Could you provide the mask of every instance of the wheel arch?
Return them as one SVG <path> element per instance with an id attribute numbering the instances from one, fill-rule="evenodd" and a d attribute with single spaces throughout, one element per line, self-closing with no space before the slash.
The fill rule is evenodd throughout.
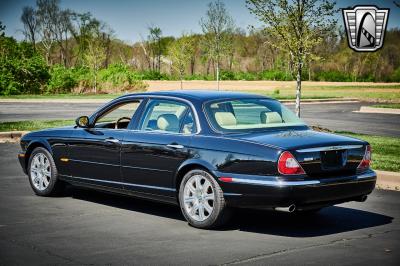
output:
<path id="1" fill-rule="evenodd" d="M 51 146 L 47 141 L 43 140 L 36 140 L 31 142 L 30 142 L 26 150 L 25 155 L 25 169 L 27 169 L 29 159 L 34 149 L 40 147 L 44 148 L 52 154 L 52 151 Z"/>
<path id="2" fill-rule="evenodd" d="M 205 170 L 215 177 L 215 167 L 213 166 L 209 163 L 205 161 L 201 160 L 188 160 L 183 163 L 182 163 L 178 169 L 175 174 L 174 181 L 174 185 L 178 195 L 179 193 L 179 187 L 182 180 L 185 175 L 185 174 L 194 169 L 201 169 Z"/>

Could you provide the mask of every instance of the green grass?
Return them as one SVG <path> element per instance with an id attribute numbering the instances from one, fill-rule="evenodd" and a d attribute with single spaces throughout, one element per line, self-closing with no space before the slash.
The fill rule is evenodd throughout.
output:
<path id="1" fill-rule="evenodd" d="M 72 120 L 35 120 L 33 121 L 29 121 L 7 122 L 1 122 L 0 125 L 0 132 L 9 131 L 30 131 L 43 129 L 47 128 L 62 127 L 62 126 L 75 125 L 75 122 Z"/>
<path id="2" fill-rule="evenodd" d="M 374 105 L 371 107 L 384 108 L 389 108 L 400 109 L 400 103 L 395 103 L 391 104 L 380 104 Z"/>
<path id="3" fill-rule="evenodd" d="M 366 135 L 362 134 L 358 134 L 347 132 L 335 132 L 339 134 L 357 138 L 364 140 L 370 143 L 372 148 L 372 168 L 378 170 L 382 170 L 400 172 L 400 138 L 396 137 L 389 137 Z"/>

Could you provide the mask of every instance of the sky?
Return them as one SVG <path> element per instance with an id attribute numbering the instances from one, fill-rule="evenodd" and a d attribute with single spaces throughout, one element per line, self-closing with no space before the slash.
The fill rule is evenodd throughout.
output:
<path id="1" fill-rule="evenodd" d="M 77 12 L 90 12 L 97 18 L 107 23 L 115 31 L 115 37 L 129 43 L 133 43 L 139 41 L 147 36 L 147 28 L 150 26 L 157 26 L 161 28 L 164 36 L 178 36 L 185 32 L 201 33 L 201 29 L 199 23 L 200 18 L 204 16 L 206 12 L 208 3 L 212 0 L 61 0 L 60 4 L 63 9 L 69 8 Z M 24 39 L 21 30 L 24 27 L 20 21 L 23 6 L 35 6 L 36 0 L 0 0 L 0 20 L 6 27 L 6 35 L 14 37 L 19 40 Z M 250 25 L 257 27 L 263 25 L 246 9 L 245 0 L 224 0 L 228 11 L 234 19 L 237 26 L 247 30 Z M 347 0 L 337 0 L 337 7 L 342 8 L 357 5 L 376 5 L 381 8 L 390 8 L 388 27 L 400 27 L 400 9 L 394 5 L 392 0 L 373 0 L 367 1 Z M 342 14 L 338 11 L 338 23 L 343 26 Z"/>

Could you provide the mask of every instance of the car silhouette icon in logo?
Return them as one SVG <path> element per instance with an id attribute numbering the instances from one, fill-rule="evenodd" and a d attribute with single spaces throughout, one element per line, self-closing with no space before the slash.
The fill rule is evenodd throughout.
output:
<path id="1" fill-rule="evenodd" d="M 375 6 L 356 6 L 352 9 L 343 9 L 343 16 L 348 39 L 348 43 L 350 48 L 356 51 L 365 52 L 372 52 L 378 50 L 383 46 L 384 36 L 386 29 L 389 12 L 389 9 L 380 9 Z"/>

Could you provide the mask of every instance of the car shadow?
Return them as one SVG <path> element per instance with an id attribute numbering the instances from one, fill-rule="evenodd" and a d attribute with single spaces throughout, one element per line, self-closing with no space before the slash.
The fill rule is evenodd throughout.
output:
<path id="1" fill-rule="evenodd" d="M 269 211 L 245 210 L 238 210 L 232 223 L 228 227 L 232 230 L 237 229 L 242 231 L 290 237 L 314 237 L 334 234 L 362 229 L 379 226 L 391 223 L 394 217 L 392 217 L 377 213 L 340 206 L 332 206 L 323 209 L 316 213 L 304 215 L 298 214 Z"/>
<path id="2" fill-rule="evenodd" d="M 362 210 L 339 206 L 331 206 L 323 209 L 317 213 L 306 215 L 298 215 L 291 213 L 286 213 L 271 211 L 239 209 L 235 211 L 230 223 L 218 230 L 225 231 L 232 231 L 236 230 L 255 233 L 291 237 L 314 237 L 334 234 L 379 226 L 391 223 L 394 218 L 381 214 Z M 79 200 L 83 200 L 113 207 L 156 216 L 185 221 L 178 206 L 171 205 L 114 194 L 78 188 L 70 188 L 67 195 Z"/>
<path id="3" fill-rule="evenodd" d="M 65 196 L 70 196 L 75 199 L 82 200 L 126 210 L 145 213 L 151 215 L 157 216 L 184 221 L 185 220 L 178 206 L 168 204 L 132 197 L 111 193 L 82 188 L 74 187 L 69 187 L 66 192 Z"/>

